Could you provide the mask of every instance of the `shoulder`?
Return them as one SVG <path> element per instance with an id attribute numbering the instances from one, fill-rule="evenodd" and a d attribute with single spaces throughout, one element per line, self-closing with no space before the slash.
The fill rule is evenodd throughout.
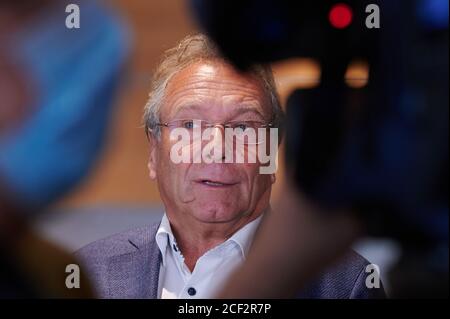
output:
<path id="1" fill-rule="evenodd" d="M 156 261 L 159 251 L 155 242 L 155 235 L 160 223 L 156 223 L 148 226 L 136 228 L 104 238 L 87 245 L 76 252 L 75 256 L 80 264 L 83 272 L 85 272 L 97 295 L 102 298 L 149 296 L 148 287 L 140 285 L 139 280 L 135 279 L 146 275 L 152 268 L 148 264 L 149 261 Z M 158 269 L 158 263 L 154 262 L 154 269 Z M 149 267 L 142 267 L 146 265 Z"/>
<path id="2" fill-rule="evenodd" d="M 104 259 L 109 259 L 109 258 L 130 253 L 142 247 L 150 245 L 155 239 L 156 232 L 159 226 L 159 222 L 153 224 L 128 230 L 96 241 L 85 246 L 75 252 L 75 256 L 84 261 Z"/>
<path id="3" fill-rule="evenodd" d="M 385 298 L 384 287 L 369 289 L 366 285 L 366 278 L 369 273 L 366 273 L 366 269 L 370 262 L 353 250 L 348 252 L 345 256 L 341 258 L 333 265 L 320 274 L 317 278 L 310 283 L 300 297 L 306 298 L 349 299 L 360 299 Z"/>

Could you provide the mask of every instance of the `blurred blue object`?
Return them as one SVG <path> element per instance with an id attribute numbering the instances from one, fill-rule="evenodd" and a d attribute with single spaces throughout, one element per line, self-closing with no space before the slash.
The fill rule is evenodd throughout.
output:
<path id="1" fill-rule="evenodd" d="M 0 177 L 14 196 L 16 201 L 26 209 L 34 209 L 42 207 L 51 202 L 67 191 L 86 174 L 101 148 L 113 103 L 113 99 L 128 52 L 128 33 L 124 25 L 118 17 L 95 1 L 77 1 L 81 14 L 81 27 L 77 29 L 68 29 L 65 25 L 66 14 L 63 10 L 54 10 L 38 17 L 24 32 L 14 35 L 13 45 L 9 48 L 11 56 L 26 69 L 31 80 L 37 87 L 38 96 L 33 102 L 34 113 L 19 127 L 0 136 Z"/>
<path id="2" fill-rule="evenodd" d="M 449 18 L 449 0 L 420 0 L 417 7 L 417 14 L 422 23 L 430 29 L 443 29 L 448 28 Z"/>

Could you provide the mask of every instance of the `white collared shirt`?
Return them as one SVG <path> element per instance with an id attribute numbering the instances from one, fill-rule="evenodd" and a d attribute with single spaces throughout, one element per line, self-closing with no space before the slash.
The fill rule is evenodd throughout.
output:
<path id="1" fill-rule="evenodd" d="M 243 262 L 248 253 L 256 231 L 263 216 L 260 216 L 240 229 L 231 237 L 223 243 L 208 251 L 198 259 L 192 274 L 184 262 L 184 258 L 178 247 L 176 240 L 171 229 L 170 223 L 165 213 L 156 234 L 156 241 L 162 255 L 162 262 L 160 267 L 158 291 L 158 298 L 167 299 L 212 298 L 225 283 L 225 281 L 234 269 Z"/>

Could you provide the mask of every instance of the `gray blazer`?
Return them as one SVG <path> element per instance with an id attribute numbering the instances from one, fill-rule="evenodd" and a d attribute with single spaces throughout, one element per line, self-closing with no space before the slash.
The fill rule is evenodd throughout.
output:
<path id="1" fill-rule="evenodd" d="M 85 271 L 87 275 L 91 280 L 100 298 L 157 298 L 161 257 L 159 249 L 156 243 L 155 235 L 160 223 L 156 223 L 150 226 L 134 229 L 97 241 L 86 246 L 75 253 L 79 260 L 81 271 Z M 384 298 L 385 296 L 383 288 L 368 289 L 365 284 L 366 274 L 364 268 L 369 262 L 352 250 L 341 262 L 325 272 L 312 282 L 302 291 L 298 293 L 298 298 Z"/>

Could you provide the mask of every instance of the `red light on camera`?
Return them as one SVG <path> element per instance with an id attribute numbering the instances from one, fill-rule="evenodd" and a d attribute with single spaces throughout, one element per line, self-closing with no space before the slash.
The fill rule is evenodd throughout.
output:
<path id="1" fill-rule="evenodd" d="M 353 12 L 350 6 L 346 5 L 348 4 L 339 3 L 339 4 L 334 5 L 331 9 L 329 13 L 329 20 L 332 26 L 339 29 L 343 29 L 349 26 L 351 23 L 353 19 Z"/>

